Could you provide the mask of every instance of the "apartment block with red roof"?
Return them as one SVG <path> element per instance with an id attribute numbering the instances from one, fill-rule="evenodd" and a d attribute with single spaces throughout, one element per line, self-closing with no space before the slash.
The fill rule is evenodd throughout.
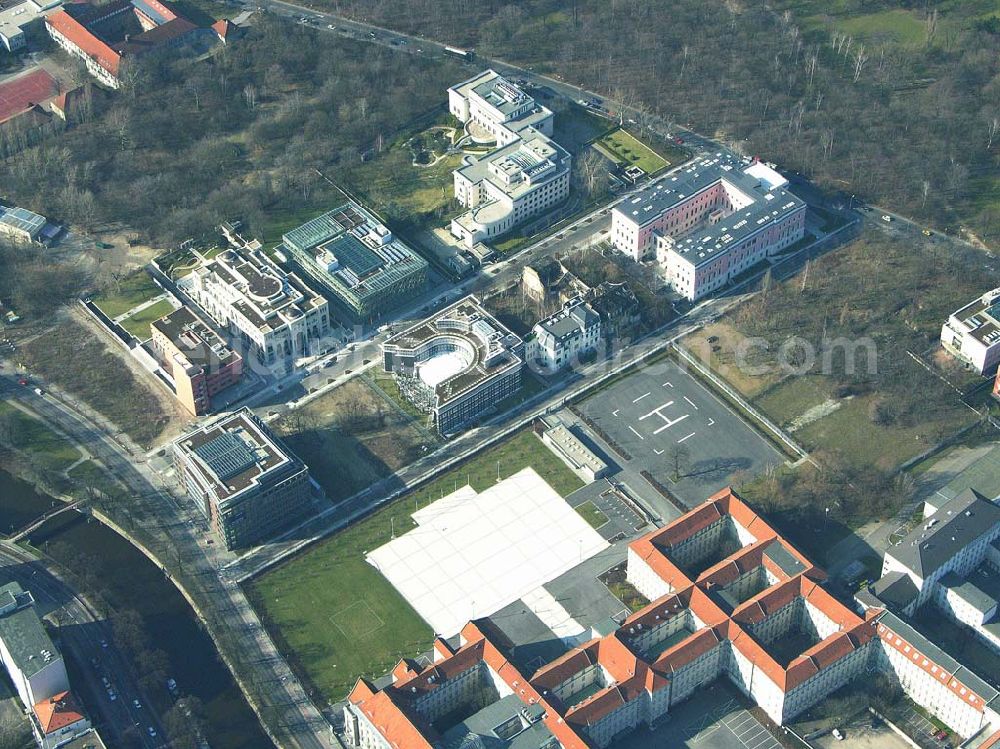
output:
<path id="1" fill-rule="evenodd" d="M 156 49 L 192 43 L 199 38 L 218 39 L 213 29 L 202 29 L 159 0 L 114 0 L 104 5 L 93 5 L 87 2 L 68 3 L 61 9 L 46 18 L 46 28 L 51 38 L 70 54 L 83 60 L 90 74 L 103 84 L 116 89 L 120 86 L 123 60 L 140 56 Z"/>
<path id="2" fill-rule="evenodd" d="M 358 682 L 345 707 L 346 740 L 357 747 L 458 747 L 479 740 L 483 745 L 537 749 L 611 746 L 617 738 L 643 726 L 655 727 L 675 706 L 715 679 L 726 677 L 781 724 L 865 672 L 876 628 L 826 593 L 819 583 L 825 576 L 728 488 L 672 523 L 632 542 L 628 552 L 628 579 L 652 601 L 609 634 L 581 644 L 528 674 L 513 663 L 514 645 L 486 619 L 468 624 L 456 648 L 441 639 L 435 645 L 433 665 L 403 660 L 392 673 L 392 683 L 380 689 L 364 679 Z"/>
<path id="3" fill-rule="evenodd" d="M 90 731 L 91 725 L 79 704 L 71 692 L 65 690 L 34 705 L 32 726 L 36 741 L 41 749 L 56 749 L 74 738 Z"/>

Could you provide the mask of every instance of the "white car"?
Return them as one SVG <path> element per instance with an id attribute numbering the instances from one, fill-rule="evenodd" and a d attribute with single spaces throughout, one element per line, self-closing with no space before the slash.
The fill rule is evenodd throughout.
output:
<path id="1" fill-rule="evenodd" d="M 836 740 L 841 741 L 845 739 L 844 735 L 838 728 L 834 728 L 831 733 Z"/>
<path id="2" fill-rule="evenodd" d="M 885 214 L 881 216 L 881 220 L 887 223 L 892 222 L 892 218 L 889 214 Z"/>

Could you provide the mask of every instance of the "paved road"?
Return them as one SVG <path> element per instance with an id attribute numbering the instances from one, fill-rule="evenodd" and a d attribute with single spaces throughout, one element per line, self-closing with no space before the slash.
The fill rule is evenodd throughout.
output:
<path id="1" fill-rule="evenodd" d="M 231 644 L 223 655 L 237 659 L 237 674 L 255 703 L 262 706 L 268 727 L 277 733 L 283 745 L 312 749 L 326 749 L 335 745 L 327 721 L 317 709 L 264 630 L 237 583 L 220 578 L 214 544 L 210 543 L 201 515 L 191 504 L 177 499 L 145 463 L 145 456 L 111 425 L 82 404 L 48 387 L 45 396 L 38 396 L 31 388 L 19 386 L 13 378 L 0 374 L 0 395 L 18 400 L 79 444 L 83 444 L 127 489 L 130 511 L 126 519 L 118 518 L 136 538 L 173 572 L 181 577 L 186 588 L 205 613 L 210 634 L 214 637 L 225 635 Z"/>
<path id="2" fill-rule="evenodd" d="M 163 734 L 159 717 L 147 703 L 133 677 L 133 669 L 113 643 L 111 627 L 94 612 L 90 606 L 40 560 L 17 546 L 5 542 L 0 545 L 0 577 L 4 582 L 15 581 L 34 596 L 40 615 L 50 615 L 58 621 L 61 646 L 65 658 L 70 653 L 81 668 L 86 684 L 73 683 L 73 689 L 92 714 L 97 709 L 104 720 L 101 730 L 109 744 L 125 746 L 141 746 L 150 749 L 163 746 Z M 118 697 L 112 701 L 101 681 L 102 675 L 108 677 Z M 149 736 L 147 729 L 151 725 L 157 732 L 157 737 Z M 140 707 L 135 707 L 134 700 L 139 700 Z M 98 662 L 97 668 L 92 665 L 93 659 Z"/>

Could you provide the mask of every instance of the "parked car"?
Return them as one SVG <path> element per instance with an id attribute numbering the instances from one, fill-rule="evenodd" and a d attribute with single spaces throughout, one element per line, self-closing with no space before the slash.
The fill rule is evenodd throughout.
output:
<path id="1" fill-rule="evenodd" d="M 948 732 L 942 729 L 938 731 L 934 734 L 934 738 L 940 741 L 944 741 L 948 736 Z"/>
<path id="2" fill-rule="evenodd" d="M 892 221 L 892 217 L 888 214 L 884 214 L 881 216 L 881 220 L 887 223 L 888 223 Z"/>
<path id="3" fill-rule="evenodd" d="M 836 740 L 841 741 L 845 739 L 844 735 L 838 728 L 834 728 L 831 732 L 832 735 Z"/>

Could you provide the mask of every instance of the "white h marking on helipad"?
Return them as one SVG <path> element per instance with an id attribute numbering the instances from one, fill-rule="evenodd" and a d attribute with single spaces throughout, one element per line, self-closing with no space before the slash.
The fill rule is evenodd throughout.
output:
<path id="1" fill-rule="evenodd" d="M 659 414 L 665 421 L 664 425 L 653 431 L 654 436 L 689 417 L 687 413 L 674 420 L 671 420 L 661 414 Z"/>
<path id="2" fill-rule="evenodd" d="M 645 420 L 647 418 L 653 415 L 660 415 L 662 419 L 661 410 L 673 405 L 674 401 L 671 400 L 655 409 L 642 416 L 639 417 L 639 421 Z"/>

